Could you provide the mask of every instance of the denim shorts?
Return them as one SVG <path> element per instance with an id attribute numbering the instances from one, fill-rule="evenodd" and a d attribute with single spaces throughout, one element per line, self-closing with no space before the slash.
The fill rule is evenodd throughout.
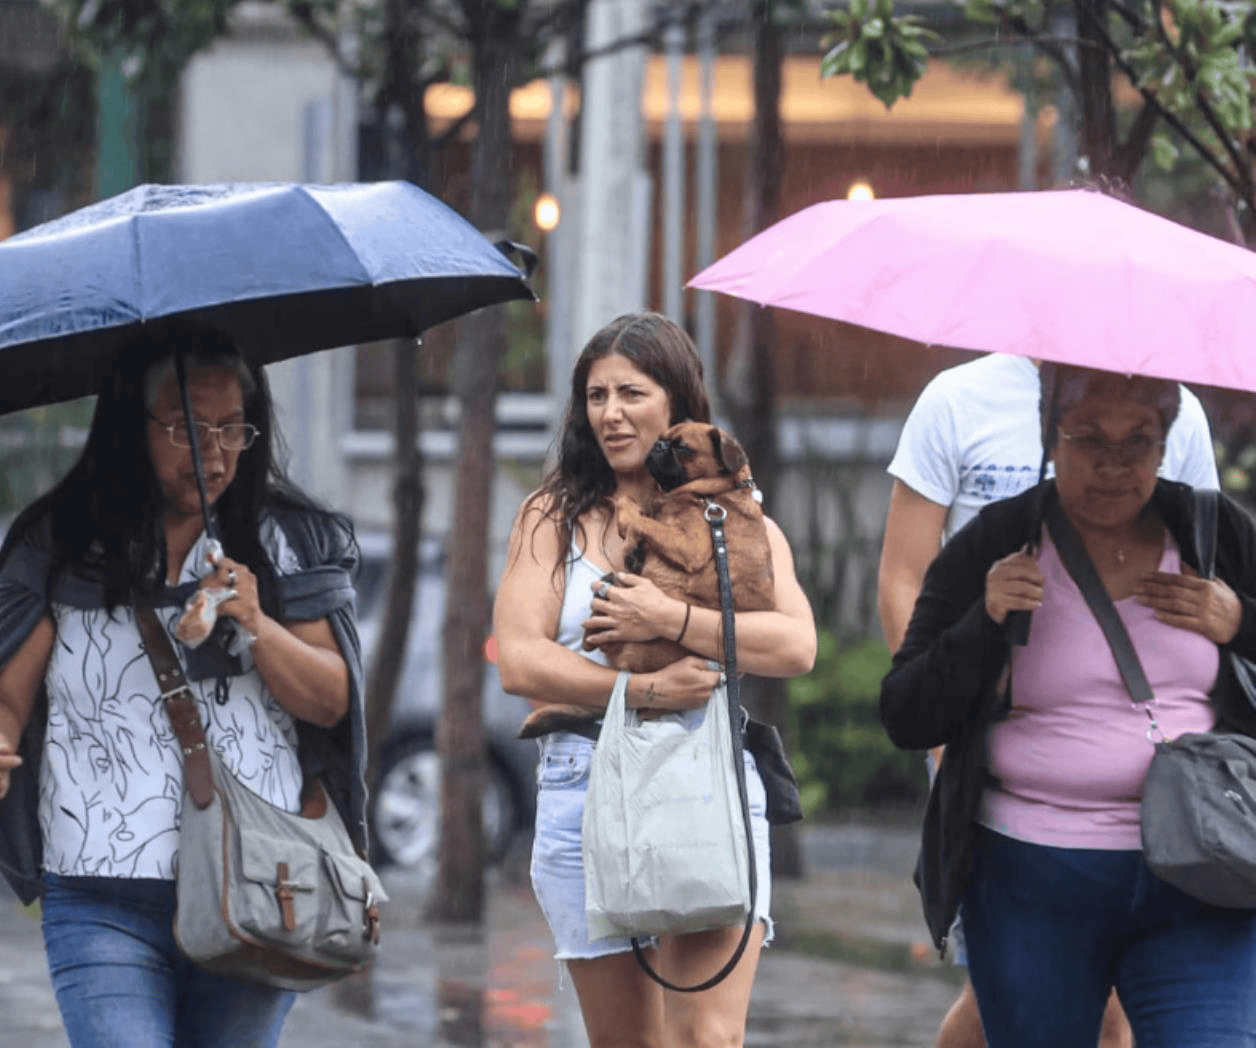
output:
<path id="1" fill-rule="evenodd" d="M 45 872 L 42 921 L 51 979 L 70 1045 L 74 1048 L 275 1048 L 295 994 L 227 979 L 200 969 L 180 953 L 171 932 L 176 900 L 174 882 L 165 880 L 59 876 Z"/>
<path id="2" fill-rule="evenodd" d="M 582 820 L 594 742 L 574 734 L 559 732 L 540 738 L 537 813 L 531 868 L 533 889 L 556 942 L 555 960 L 591 959 L 632 950 L 629 937 L 590 940 L 586 919 L 584 871 L 582 859 Z M 755 915 L 766 924 L 764 946 L 772 939 L 769 826 L 766 820 L 764 788 L 751 753 L 745 752 L 746 781 L 756 861 L 757 887 Z M 641 939 L 644 946 L 653 940 Z"/>

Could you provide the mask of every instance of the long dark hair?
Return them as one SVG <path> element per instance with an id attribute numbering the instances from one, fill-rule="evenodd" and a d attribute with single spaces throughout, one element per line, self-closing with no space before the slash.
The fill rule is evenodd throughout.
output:
<path id="1" fill-rule="evenodd" d="M 615 487 L 615 476 L 596 439 L 588 418 L 586 397 L 589 372 L 596 361 L 612 355 L 622 356 L 664 389 L 669 399 L 671 425 L 683 420 L 710 423 L 710 405 L 703 383 L 703 368 L 694 343 L 684 329 L 666 317 L 651 311 L 620 316 L 597 332 L 584 347 L 573 369 L 570 396 L 559 437 L 557 463 L 525 503 L 525 511 L 536 504 L 557 525 L 564 561 L 580 517 L 600 501 L 608 504 Z"/>
<path id="2" fill-rule="evenodd" d="M 154 385 L 151 370 L 172 360 L 176 345 L 183 352 L 189 368 L 222 367 L 236 372 L 241 382 L 245 419 L 260 431 L 252 446 L 240 454 L 235 477 L 213 506 L 226 555 L 247 565 L 258 578 L 260 601 L 269 615 L 278 612 L 275 569 L 263 546 L 260 527 L 265 510 L 300 509 L 338 518 L 315 504 L 289 481 L 279 460 L 283 444 L 274 427 L 270 393 L 263 370 L 250 362 L 232 337 L 212 328 L 162 327 L 146 332 L 119 352 L 119 362 L 106 388 L 100 392 L 82 455 L 54 488 L 19 514 L 0 548 L 0 565 L 19 542 L 28 541 L 49 551 L 51 561 L 46 590 L 50 601 L 57 579 L 68 570 L 103 582 L 108 610 L 130 602 L 131 591 L 150 595 L 165 581 L 167 568 L 164 529 L 164 500 L 151 460 L 148 442 L 149 397 Z"/>

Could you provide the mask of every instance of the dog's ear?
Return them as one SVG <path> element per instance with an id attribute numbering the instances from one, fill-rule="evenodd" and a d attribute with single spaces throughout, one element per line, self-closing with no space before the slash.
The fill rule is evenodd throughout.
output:
<path id="1" fill-rule="evenodd" d="M 748 459 L 743 449 L 737 440 L 716 427 L 712 426 L 709 430 L 715 457 L 721 464 L 721 474 L 734 474 L 744 466 L 748 465 Z"/>

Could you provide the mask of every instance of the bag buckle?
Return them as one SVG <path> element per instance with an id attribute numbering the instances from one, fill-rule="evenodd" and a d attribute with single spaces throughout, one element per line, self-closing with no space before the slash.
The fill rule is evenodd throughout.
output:
<path id="1" fill-rule="evenodd" d="M 280 906 L 284 930 L 290 932 L 296 931 L 297 927 L 293 903 L 295 898 L 294 892 L 299 891 L 312 892 L 313 888 L 290 881 L 288 863 L 278 861 L 276 871 L 277 878 L 275 894 Z"/>
<path id="2" fill-rule="evenodd" d="M 363 887 L 365 892 L 364 915 L 364 936 L 375 946 L 379 946 L 381 926 L 379 907 L 369 886 L 369 882 L 364 876 Z"/>
<path id="3" fill-rule="evenodd" d="M 1142 707 L 1148 718 L 1149 724 L 1146 730 L 1145 735 L 1148 741 L 1154 744 L 1161 742 L 1165 742 L 1166 738 L 1156 720 L 1153 712 L 1150 707 L 1150 703 L 1143 703 Z"/>

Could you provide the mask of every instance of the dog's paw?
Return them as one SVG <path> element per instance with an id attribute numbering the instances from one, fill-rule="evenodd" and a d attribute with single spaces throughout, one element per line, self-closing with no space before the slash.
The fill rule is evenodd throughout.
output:
<path id="1" fill-rule="evenodd" d="M 641 508 L 635 500 L 625 496 L 620 496 L 613 499 L 615 508 L 617 527 L 621 538 L 626 538 L 637 530 L 637 523 L 644 515 Z"/>
<path id="2" fill-rule="evenodd" d="M 646 558 L 646 547 L 643 539 L 626 551 L 625 558 L 625 568 L 630 574 L 641 575 L 644 567 Z"/>
<path id="3" fill-rule="evenodd" d="M 554 704 L 540 707 L 532 711 L 525 719 L 517 735 L 519 739 L 535 738 L 557 731 L 585 727 L 598 718 L 596 712 L 587 708 L 571 705 Z"/>

